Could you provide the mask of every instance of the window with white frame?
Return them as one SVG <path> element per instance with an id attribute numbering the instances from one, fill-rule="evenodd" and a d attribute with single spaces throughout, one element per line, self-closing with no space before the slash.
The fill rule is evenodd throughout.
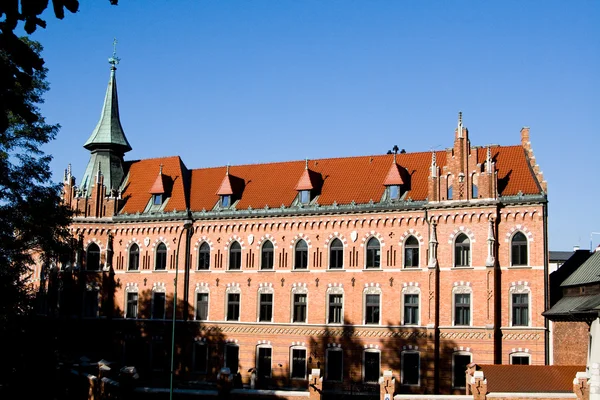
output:
<path id="1" fill-rule="evenodd" d="M 452 388 L 466 388 L 466 373 L 467 365 L 471 363 L 471 354 L 467 352 L 454 352 L 452 358 Z"/>
<path id="2" fill-rule="evenodd" d="M 510 308 L 510 326 L 529 326 L 530 322 L 530 290 L 528 285 L 519 283 L 520 284 L 514 284 L 509 288 Z"/>
<path id="3" fill-rule="evenodd" d="M 511 266 L 528 266 L 528 243 L 527 238 L 521 231 L 517 231 L 512 237 L 511 242 Z"/>
<path id="4" fill-rule="evenodd" d="M 294 269 L 307 269 L 308 263 L 308 247 L 307 242 L 301 239 L 295 244 L 294 265 Z"/>
<path id="5" fill-rule="evenodd" d="M 381 374 L 380 371 L 380 351 L 376 349 L 366 349 L 363 353 L 363 381 L 366 383 L 377 383 Z"/>
<path id="6" fill-rule="evenodd" d="M 306 373 L 307 369 L 306 362 L 306 348 L 302 347 L 292 347 L 290 351 L 290 357 L 291 361 L 290 363 L 291 369 L 290 374 L 292 379 L 306 379 Z"/>
<path id="7" fill-rule="evenodd" d="M 258 298 L 259 302 L 258 307 L 258 322 L 272 322 L 273 316 L 273 310 L 274 292 L 272 287 L 269 283 L 267 285 L 259 287 L 258 294 Z"/>
<path id="8" fill-rule="evenodd" d="M 455 286 L 453 289 L 452 297 L 453 305 L 453 326 L 471 326 L 472 304 L 471 306 L 472 291 L 470 286 Z"/>
<path id="9" fill-rule="evenodd" d="M 166 270 L 167 260 L 167 248 L 165 244 L 161 242 L 156 246 L 155 261 L 155 270 Z"/>
<path id="10" fill-rule="evenodd" d="M 381 247 L 380 243 L 378 239 L 372 236 L 367 243 L 366 250 L 366 263 L 365 267 L 368 269 L 372 268 L 376 269 L 381 267 Z"/>
<path id="11" fill-rule="evenodd" d="M 235 286 L 227 288 L 226 301 L 226 321 L 239 321 L 240 315 L 240 311 L 241 293 L 239 287 Z"/>
<path id="12" fill-rule="evenodd" d="M 272 350 L 271 346 L 261 345 L 257 347 L 256 360 L 256 364 L 257 374 L 258 378 L 271 378 L 272 362 Z"/>
<path id="13" fill-rule="evenodd" d="M 329 269 L 343 269 L 343 253 L 344 249 L 343 244 L 339 239 L 336 238 L 331 241 L 329 248 Z"/>
<path id="14" fill-rule="evenodd" d="M 369 287 L 364 290 L 364 324 L 380 324 L 381 312 L 381 290 L 377 287 Z"/>
<path id="15" fill-rule="evenodd" d="M 419 268 L 419 241 L 415 236 L 411 235 L 406 238 L 404 245 L 404 268 Z"/>
<path id="16" fill-rule="evenodd" d="M 229 249 L 229 270 L 240 270 L 241 268 L 241 245 L 236 241 L 235 241 L 230 244 Z"/>
<path id="17" fill-rule="evenodd" d="M 401 374 L 401 384 L 405 386 L 420 386 L 420 353 L 417 351 L 403 351 L 401 355 L 401 363 L 402 367 Z"/>
<path id="18" fill-rule="evenodd" d="M 198 253 L 198 264 L 197 269 L 200 270 L 208 270 L 210 267 L 210 246 L 208 243 L 204 242 L 200 245 Z"/>
<path id="19" fill-rule="evenodd" d="M 343 380 L 343 352 L 341 348 L 336 346 L 326 349 L 326 370 L 325 379 L 329 381 L 333 381 L 340 382 Z"/>
<path id="20" fill-rule="evenodd" d="M 209 290 L 205 287 L 200 287 L 196 292 L 196 300 L 195 319 L 199 321 L 207 321 L 209 317 Z"/>
<path id="21" fill-rule="evenodd" d="M 92 242 L 88 246 L 86 254 L 86 270 L 91 271 L 96 271 L 100 270 L 100 249 L 97 244 Z"/>
<path id="22" fill-rule="evenodd" d="M 515 365 L 530 365 L 530 354 L 523 352 L 518 352 L 510 354 L 510 364 Z"/>
<path id="23" fill-rule="evenodd" d="M 470 266 L 471 255 L 471 242 L 468 236 L 464 233 L 460 233 L 456 238 L 454 245 L 454 256 L 455 254 L 454 265 L 456 267 L 466 267 Z"/>
<path id="24" fill-rule="evenodd" d="M 203 374 L 207 373 L 208 367 L 208 345 L 203 341 L 198 340 L 194 342 L 193 351 L 193 371 L 197 373 Z"/>
<path id="25" fill-rule="evenodd" d="M 137 288 L 133 289 L 126 289 L 126 297 L 125 318 L 129 318 L 133 319 L 138 318 L 138 295 Z"/>
<path id="26" fill-rule="evenodd" d="M 302 323 L 306 322 L 307 314 L 307 293 L 293 293 L 293 311 L 292 322 L 298 323 Z"/>
<path id="27" fill-rule="evenodd" d="M 261 250 L 261 267 L 260 265 L 261 270 L 272 270 L 274 262 L 274 247 L 271 241 L 268 240 L 263 243 Z"/>
<path id="28" fill-rule="evenodd" d="M 342 287 L 329 287 L 327 293 L 327 301 L 328 305 L 327 312 L 327 322 L 331 324 L 340 324 L 344 322 L 344 313 L 343 309 L 344 299 L 344 293 Z"/>
<path id="29" fill-rule="evenodd" d="M 130 271 L 138 271 L 139 269 L 139 246 L 135 243 L 133 243 L 130 247 L 128 253 L 128 262 L 129 260 L 128 269 Z"/>
<path id="30" fill-rule="evenodd" d="M 230 369 L 231 374 L 237 374 L 239 367 L 239 345 L 229 343 L 225 345 L 224 354 L 224 366 Z"/>
<path id="31" fill-rule="evenodd" d="M 419 307 L 420 303 L 420 289 L 416 286 L 408 286 L 403 288 L 402 292 L 403 310 L 403 325 L 419 325 L 420 317 Z"/>

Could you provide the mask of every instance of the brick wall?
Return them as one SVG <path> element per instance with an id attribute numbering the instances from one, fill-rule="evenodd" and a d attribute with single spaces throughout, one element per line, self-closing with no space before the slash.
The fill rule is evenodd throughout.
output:
<path id="1" fill-rule="evenodd" d="M 584 322 L 553 322 L 553 339 L 554 365 L 585 365 L 587 361 L 589 342 L 589 326 Z"/>

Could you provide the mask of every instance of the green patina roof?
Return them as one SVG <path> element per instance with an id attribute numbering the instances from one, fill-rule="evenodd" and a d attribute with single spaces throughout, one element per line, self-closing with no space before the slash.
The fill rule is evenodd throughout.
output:
<path id="1" fill-rule="evenodd" d="M 600 282 L 600 251 L 596 251 L 574 272 L 566 279 L 562 282 L 561 287 L 569 286 L 580 285 L 591 283 Z"/>

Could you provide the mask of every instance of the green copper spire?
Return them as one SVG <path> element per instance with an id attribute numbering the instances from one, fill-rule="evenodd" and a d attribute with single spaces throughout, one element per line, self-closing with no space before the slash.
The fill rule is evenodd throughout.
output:
<path id="1" fill-rule="evenodd" d="M 96 176 L 102 173 L 108 194 L 118 191 L 124 176 L 123 160 L 124 154 L 132 149 L 125 135 L 120 122 L 116 81 L 115 75 L 116 67 L 120 60 L 116 55 L 116 38 L 113 42 L 113 55 L 108 59 L 111 72 L 100 119 L 89 138 L 83 146 L 92 153 L 79 188 L 83 196 L 89 196 L 93 187 L 97 182 Z"/>

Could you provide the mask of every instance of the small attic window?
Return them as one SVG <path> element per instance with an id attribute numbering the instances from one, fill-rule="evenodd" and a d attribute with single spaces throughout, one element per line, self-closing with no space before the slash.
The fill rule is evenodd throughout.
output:
<path id="1" fill-rule="evenodd" d="M 231 195 L 221 195 L 221 207 L 225 208 L 230 207 L 231 203 Z"/>
<path id="2" fill-rule="evenodd" d="M 400 185 L 391 185 L 389 186 L 388 187 L 388 193 L 389 199 L 394 200 L 398 200 L 400 197 L 401 189 Z"/>
<path id="3" fill-rule="evenodd" d="M 300 191 L 299 192 L 299 202 L 302 204 L 307 204 L 311 202 L 310 190 L 302 190 Z"/>
<path id="4" fill-rule="evenodd" d="M 154 194 L 153 197 L 152 202 L 153 200 L 153 205 L 160 205 L 162 204 L 163 196 L 162 194 Z"/>

